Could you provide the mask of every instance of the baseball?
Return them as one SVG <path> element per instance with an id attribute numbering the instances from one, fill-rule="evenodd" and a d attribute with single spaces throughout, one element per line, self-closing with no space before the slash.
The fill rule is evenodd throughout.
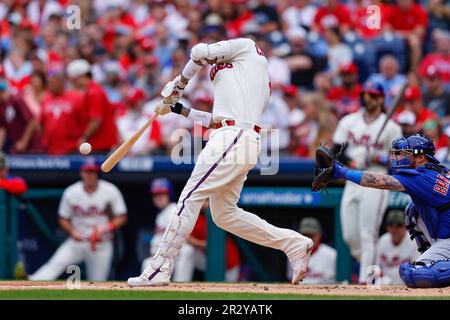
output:
<path id="1" fill-rule="evenodd" d="M 80 145 L 79 150 L 81 154 L 86 155 L 90 153 L 92 148 L 90 144 L 86 142 Z"/>

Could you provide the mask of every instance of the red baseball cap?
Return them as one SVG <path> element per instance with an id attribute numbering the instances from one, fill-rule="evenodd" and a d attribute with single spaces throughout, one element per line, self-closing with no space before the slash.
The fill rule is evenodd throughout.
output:
<path id="1" fill-rule="evenodd" d="M 439 71 L 434 65 L 431 65 L 426 68 L 425 75 L 428 78 L 440 78 L 441 76 L 440 72 Z"/>
<path id="2" fill-rule="evenodd" d="M 286 96 L 287 95 L 294 97 L 297 97 L 298 95 L 298 90 L 296 86 L 294 85 L 287 85 L 283 87 L 283 92 Z"/>
<path id="3" fill-rule="evenodd" d="M 404 94 L 404 100 L 410 101 L 415 100 L 417 100 L 421 98 L 421 93 L 419 88 L 415 86 L 408 86 L 405 91 Z"/>
<path id="4" fill-rule="evenodd" d="M 342 74 L 348 73 L 352 74 L 356 74 L 358 73 L 358 69 L 356 65 L 353 63 L 348 63 L 350 64 L 345 64 L 340 66 L 339 72 Z"/>
<path id="5" fill-rule="evenodd" d="M 98 172 L 100 171 L 100 167 L 98 163 L 96 162 L 95 158 L 89 158 L 84 161 L 80 168 L 81 171 L 89 171 Z"/>
<path id="6" fill-rule="evenodd" d="M 145 99 L 145 93 L 143 89 L 139 88 L 131 88 L 128 94 L 128 100 L 131 102 L 135 103 L 141 100 Z"/>

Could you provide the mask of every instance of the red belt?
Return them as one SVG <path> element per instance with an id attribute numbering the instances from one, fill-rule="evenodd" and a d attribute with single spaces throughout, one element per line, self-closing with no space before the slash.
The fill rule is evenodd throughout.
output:
<path id="1" fill-rule="evenodd" d="M 216 129 L 222 128 L 224 126 L 222 122 L 224 122 L 226 126 L 233 126 L 237 123 L 236 122 L 235 120 L 224 120 L 224 121 L 216 123 L 214 127 Z M 262 128 L 257 125 L 253 125 L 253 128 L 252 128 L 255 132 L 260 133 L 261 129 Z"/>

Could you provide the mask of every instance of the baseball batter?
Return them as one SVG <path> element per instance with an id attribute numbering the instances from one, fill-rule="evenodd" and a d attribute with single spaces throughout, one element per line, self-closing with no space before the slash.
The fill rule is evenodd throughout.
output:
<path id="1" fill-rule="evenodd" d="M 376 145 L 373 144 L 386 119 L 386 115 L 383 111 L 384 95 L 381 85 L 369 82 L 365 86 L 363 93 L 364 109 L 346 116 L 339 122 L 333 138 L 335 151 L 339 150 L 345 145 L 340 160 L 351 168 L 366 168 L 375 172 L 387 172 L 386 165 L 379 161 L 383 158 L 387 159 L 387 151 L 391 141 L 401 136 L 401 128 L 390 119 L 387 124 Z M 344 190 L 341 202 L 341 221 L 343 237 L 350 249 L 352 256 L 360 262 L 359 283 L 367 283 L 367 268 L 375 263 L 376 244 L 381 221 L 388 204 L 388 191 L 364 188 L 352 182 L 347 181 Z"/>
<path id="2" fill-rule="evenodd" d="M 106 181 L 98 179 L 99 166 L 93 162 L 87 161 L 81 168 L 82 181 L 77 182 L 68 187 L 63 194 L 58 211 L 60 225 L 70 236 L 57 250 L 50 260 L 29 277 L 30 280 L 55 280 L 64 272 L 68 266 L 85 262 L 86 270 L 86 278 L 91 281 L 104 281 L 108 279 L 113 255 L 113 231 L 125 224 L 127 217 L 127 210 L 122 195 L 117 187 Z"/>
<path id="3" fill-rule="evenodd" d="M 130 278 L 127 283 L 132 286 L 164 285 L 169 283 L 175 258 L 193 229 L 203 203 L 209 198 L 212 217 L 216 224 L 226 230 L 244 239 L 285 252 L 294 269 L 292 283 L 297 284 L 304 278 L 313 244 L 312 240 L 292 230 L 275 227 L 257 216 L 238 207 L 237 202 L 248 173 L 256 164 L 260 150 L 260 118 L 270 99 L 270 83 L 268 73 L 268 62 L 263 53 L 251 39 L 240 38 L 211 44 L 199 43 L 192 48 L 190 58 L 180 75 L 166 85 L 162 92 L 164 99 L 154 110 L 161 116 L 172 111 L 181 114 L 195 121 L 201 122 L 203 126 L 217 128 L 211 133 L 208 143 L 199 155 L 192 173 L 179 199 L 176 212 L 172 217 L 157 251 L 150 264 L 139 277 Z M 215 100 L 212 114 L 184 107 L 176 102 L 180 99 L 187 82 L 206 64 L 212 64 L 210 78 L 213 83 Z"/>

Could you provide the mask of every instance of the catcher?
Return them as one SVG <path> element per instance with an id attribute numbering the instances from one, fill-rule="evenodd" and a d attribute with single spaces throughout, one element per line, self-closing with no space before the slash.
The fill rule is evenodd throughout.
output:
<path id="1" fill-rule="evenodd" d="M 331 180 L 340 179 L 348 180 L 365 187 L 400 191 L 410 195 L 412 200 L 405 210 L 407 227 L 412 239 L 415 239 L 421 254 L 415 262 L 401 264 L 399 270 L 400 277 L 409 288 L 425 288 L 444 287 L 450 285 L 450 195 L 448 191 L 450 184 L 450 171 L 445 167 L 434 157 L 435 149 L 433 142 L 424 135 L 417 134 L 407 137 L 398 138 L 391 143 L 390 150 L 390 168 L 394 171 L 393 175 L 349 169 L 337 161 L 335 155 L 329 150 L 321 145 L 316 151 L 317 166 L 312 187 L 313 191 L 323 190 Z"/>

